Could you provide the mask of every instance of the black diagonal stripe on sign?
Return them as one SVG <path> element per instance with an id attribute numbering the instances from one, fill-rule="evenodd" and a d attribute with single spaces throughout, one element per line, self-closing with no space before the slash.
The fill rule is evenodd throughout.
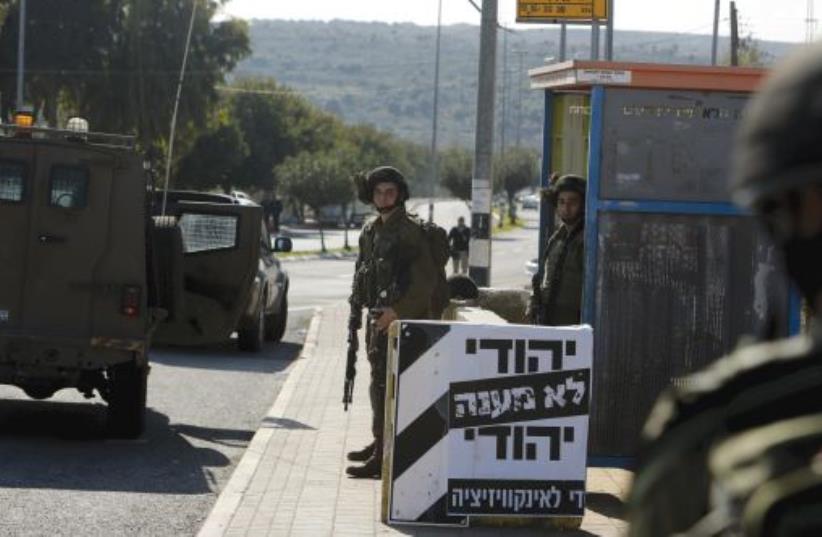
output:
<path id="1" fill-rule="evenodd" d="M 411 322 L 403 322 L 401 328 L 401 335 L 400 352 L 398 368 L 401 374 L 450 331 L 450 326 L 443 324 L 418 324 Z"/>
<path id="2" fill-rule="evenodd" d="M 419 523 L 447 525 L 463 526 L 467 525 L 467 517 L 463 516 L 455 516 L 447 514 L 447 494 L 444 494 L 415 520 Z"/>
<path id="3" fill-rule="evenodd" d="M 435 404 L 430 406 L 421 414 L 398 435 L 394 444 L 394 454 L 393 477 L 395 481 L 448 433 L 448 394 L 447 392 L 439 398 Z"/>

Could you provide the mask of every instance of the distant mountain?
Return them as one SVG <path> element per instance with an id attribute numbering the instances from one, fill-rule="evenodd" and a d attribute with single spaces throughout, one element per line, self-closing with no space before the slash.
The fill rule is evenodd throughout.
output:
<path id="1" fill-rule="evenodd" d="M 304 94 L 317 105 L 352 122 L 369 123 L 421 144 L 429 144 L 431 139 L 436 28 L 405 24 L 367 23 L 335 20 L 331 22 L 267 20 L 253 20 L 250 29 L 253 54 L 234 71 L 236 76 L 270 76 Z M 558 57 L 559 32 L 555 27 L 539 27 L 512 33 L 498 33 L 497 148 L 503 135 L 507 146 L 518 141 L 536 148 L 541 144 L 542 93 L 528 89 L 527 70 L 544 64 L 546 57 Z M 479 40 L 479 26 L 453 25 L 442 28 L 438 140 L 440 147 L 455 144 L 473 148 L 474 138 Z M 711 37 L 705 35 L 620 31 L 615 34 L 614 56 L 615 60 L 695 64 L 710 63 Z M 586 29 L 573 29 L 568 32 L 568 57 L 584 59 L 589 57 L 590 32 Z M 789 43 L 757 42 L 767 59 L 779 59 L 795 45 Z M 721 60 L 727 61 L 729 45 L 724 37 L 719 43 Z M 503 95 L 506 103 L 504 135 L 502 130 Z M 503 66 L 507 66 L 508 77 L 502 77 Z"/>

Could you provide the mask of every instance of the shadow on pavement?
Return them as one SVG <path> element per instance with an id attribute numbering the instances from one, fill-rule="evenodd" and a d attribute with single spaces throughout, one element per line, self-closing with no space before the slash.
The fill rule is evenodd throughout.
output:
<path id="1" fill-rule="evenodd" d="M 147 413 L 146 433 L 137 440 L 115 440 L 106 438 L 106 405 L 56 402 L 4 400 L 0 410 L 0 488 L 40 488 L 44 489 L 179 494 L 204 494 L 212 492 L 206 469 L 230 465 L 229 459 L 215 449 L 196 447 L 180 434 L 183 426 L 170 427 L 168 417 L 150 409 Z M 253 431 L 231 431 L 231 435 L 239 440 Z"/>
<path id="2" fill-rule="evenodd" d="M 616 518 L 624 521 L 624 512 L 625 504 L 620 498 L 612 494 L 597 492 L 590 492 L 586 494 L 586 508 L 609 518 Z"/>
<path id="3" fill-rule="evenodd" d="M 231 343 L 202 347 L 155 346 L 150 353 L 150 362 L 177 367 L 195 368 L 228 371 L 237 371 L 271 373 L 284 370 L 299 355 L 302 345 L 290 342 L 266 344 L 260 353 L 252 353 L 240 351 Z"/>
<path id="4" fill-rule="evenodd" d="M 177 432 L 186 436 L 192 437 L 218 444 L 235 447 L 241 447 L 247 445 L 251 440 L 256 431 L 247 430 L 212 428 L 208 428 L 184 424 L 172 424 L 171 428 Z"/>
<path id="5" fill-rule="evenodd" d="M 316 430 L 315 428 L 298 421 L 286 418 L 273 418 L 267 417 L 262 420 L 261 428 L 294 430 Z"/>

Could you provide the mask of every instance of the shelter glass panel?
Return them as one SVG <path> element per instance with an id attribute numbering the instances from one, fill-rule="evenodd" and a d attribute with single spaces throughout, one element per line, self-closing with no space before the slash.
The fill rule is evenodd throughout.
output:
<path id="1" fill-rule="evenodd" d="M 593 404 L 592 451 L 597 454 L 631 456 L 648 412 L 662 389 L 669 385 L 685 382 L 685 376 L 732 350 L 743 335 L 784 335 L 787 324 L 788 292 L 775 249 L 749 216 L 685 215 L 607 212 L 601 214 L 598 234 L 599 254 L 596 277 L 595 346 L 598 350 L 594 368 L 596 392 Z"/>
<path id="2" fill-rule="evenodd" d="M 734 134 L 748 98 L 746 94 L 692 91 L 607 89 L 605 96 L 601 191 L 602 199 L 708 202 L 730 202 L 727 185 Z"/>
<path id="3" fill-rule="evenodd" d="M 553 121 L 551 137 L 551 164 L 554 171 L 562 174 L 573 174 L 587 177 L 589 136 L 591 108 L 589 95 L 577 93 L 556 94 L 553 104 Z"/>

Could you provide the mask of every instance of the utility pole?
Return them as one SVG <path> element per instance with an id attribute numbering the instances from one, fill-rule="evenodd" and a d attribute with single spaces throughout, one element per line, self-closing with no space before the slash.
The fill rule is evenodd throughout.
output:
<path id="1" fill-rule="evenodd" d="M 509 77 L 508 60 L 508 30 L 503 26 L 502 28 L 503 42 L 503 53 L 501 91 L 501 103 L 500 138 L 500 157 L 503 158 L 505 153 L 506 147 L 507 110 Z"/>
<path id="2" fill-rule="evenodd" d="M 498 5 L 496 0 L 483 0 L 480 35 L 480 49 L 474 160 L 472 179 L 472 202 L 471 241 L 469 253 L 469 274 L 478 286 L 487 287 L 490 283 L 491 260 L 490 217 L 492 190 L 491 172 L 492 166 L 494 123 L 495 64 L 497 20 Z"/>
<path id="3" fill-rule="evenodd" d="M 806 43 L 810 43 L 814 40 L 816 32 L 816 26 L 817 20 L 814 15 L 814 0 L 807 0 L 806 9 Z"/>
<path id="4" fill-rule="evenodd" d="M 442 0 L 438 0 L 438 7 L 437 29 L 436 40 L 434 86 L 433 105 L 433 110 L 431 148 L 431 182 L 429 192 L 429 211 L 428 218 L 429 222 L 433 222 L 434 214 L 434 199 L 438 182 L 438 165 L 437 142 L 438 114 L 439 77 L 440 67 L 440 54 L 441 32 L 442 10 Z"/>
<path id="5" fill-rule="evenodd" d="M 558 58 L 559 62 L 563 62 L 566 60 L 567 52 L 567 26 L 565 22 L 561 22 L 560 25 L 560 38 L 559 53 Z"/>
<path id="6" fill-rule="evenodd" d="M 615 0 L 607 0 L 607 25 L 605 49 L 605 58 L 608 62 L 613 60 L 614 23 L 614 8 Z"/>
<path id="7" fill-rule="evenodd" d="M 718 34 L 719 22 L 720 0 L 715 0 L 714 12 L 713 29 L 712 43 L 711 56 L 711 65 L 717 65 Z"/>
<path id="8" fill-rule="evenodd" d="M 591 25 L 591 60 L 599 60 L 600 38 L 600 24 L 598 20 L 594 19 Z"/>
<path id="9" fill-rule="evenodd" d="M 526 51 L 522 49 L 518 49 L 514 52 L 518 55 L 518 68 L 516 78 L 517 83 L 516 106 L 516 131 L 515 146 L 519 149 L 521 142 L 522 102 L 523 81 L 522 78 L 524 72 L 523 69 L 523 58 L 526 53 Z"/>
<path id="10" fill-rule="evenodd" d="M 20 110 L 24 107 L 24 80 L 25 58 L 25 37 L 26 15 L 26 0 L 21 0 L 19 10 L 18 52 L 17 61 L 17 83 L 16 92 L 17 90 L 16 101 L 17 109 Z"/>
<path id="11" fill-rule="evenodd" d="M 730 15 L 731 37 L 731 66 L 738 66 L 738 50 L 739 46 L 738 25 L 738 12 L 734 1 L 730 1 Z"/>

